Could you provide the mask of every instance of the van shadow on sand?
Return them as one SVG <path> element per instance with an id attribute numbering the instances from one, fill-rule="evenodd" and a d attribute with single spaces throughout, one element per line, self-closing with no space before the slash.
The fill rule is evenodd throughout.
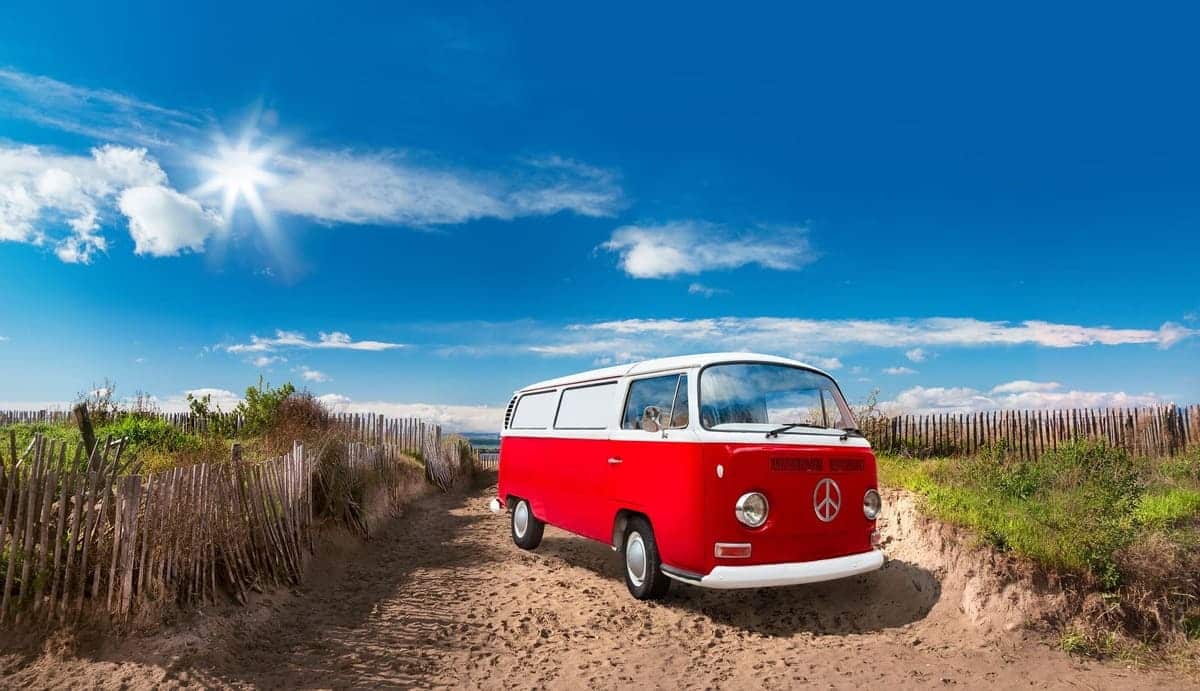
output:
<path id="1" fill-rule="evenodd" d="M 843 580 L 799 586 L 742 590 L 712 590 L 676 582 L 661 605 L 693 613 L 717 623 L 768 636 L 787 636 L 803 632 L 819 635 L 839 635 L 870 632 L 899 627 L 924 619 L 941 597 L 941 584 L 934 573 L 918 565 L 902 560 L 889 560 L 880 571 Z M 538 552 L 556 557 L 571 565 L 588 569 L 620 586 L 621 596 L 626 597 L 619 555 L 604 545 L 578 538 L 546 536 Z"/>

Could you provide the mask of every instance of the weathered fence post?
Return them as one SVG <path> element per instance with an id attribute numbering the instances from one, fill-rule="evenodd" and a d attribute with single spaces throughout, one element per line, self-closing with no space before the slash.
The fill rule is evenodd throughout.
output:
<path id="1" fill-rule="evenodd" d="M 81 434 L 83 440 L 85 452 L 89 455 L 92 453 L 96 445 L 96 440 L 93 428 L 88 412 L 86 403 L 80 403 L 73 408 L 73 413 Z"/>

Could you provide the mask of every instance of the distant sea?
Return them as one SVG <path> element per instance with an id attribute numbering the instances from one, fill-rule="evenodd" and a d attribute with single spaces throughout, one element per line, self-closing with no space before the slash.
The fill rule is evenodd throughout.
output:
<path id="1" fill-rule="evenodd" d="M 499 434 L 489 433 L 462 433 L 462 436 L 466 437 L 477 450 L 486 451 L 499 451 L 500 439 Z"/>

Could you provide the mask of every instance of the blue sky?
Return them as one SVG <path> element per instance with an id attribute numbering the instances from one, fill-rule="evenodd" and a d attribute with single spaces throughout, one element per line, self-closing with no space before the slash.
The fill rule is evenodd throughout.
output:
<path id="1" fill-rule="evenodd" d="M 544 3 L 505 12 L 485 4 L 327 9 L 298 2 L 276 7 L 213 2 L 186 8 L 143 2 L 11 10 L 0 33 L 0 405 L 58 404 L 109 376 L 124 396 L 141 389 L 176 407 L 187 391 L 206 389 L 229 401 L 262 373 L 273 382 L 292 380 L 341 407 L 424 414 L 463 429 L 488 429 L 512 390 L 532 381 L 626 359 L 707 350 L 744 348 L 800 357 L 832 370 L 853 400 L 875 388 L 898 409 L 927 410 L 1200 401 L 1200 291 L 1196 286 L 1200 241 L 1200 99 L 1193 86 L 1198 53 L 1191 10 L 1074 6 L 796 8 L 611 5 L 599 10 Z"/>

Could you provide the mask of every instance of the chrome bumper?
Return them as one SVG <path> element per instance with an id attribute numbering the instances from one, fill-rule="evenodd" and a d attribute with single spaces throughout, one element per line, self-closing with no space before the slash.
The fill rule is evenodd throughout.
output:
<path id="1" fill-rule="evenodd" d="M 876 549 L 868 552 L 829 559 L 790 563 L 737 566 L 718 566 L 697 581 L 663 571 L 676 580 L 714 589 L 732 589 L 783 586 L 819 582 L 845 578 L 878 570 L 884 565 L 885 557 L 881 550 Z"/>

